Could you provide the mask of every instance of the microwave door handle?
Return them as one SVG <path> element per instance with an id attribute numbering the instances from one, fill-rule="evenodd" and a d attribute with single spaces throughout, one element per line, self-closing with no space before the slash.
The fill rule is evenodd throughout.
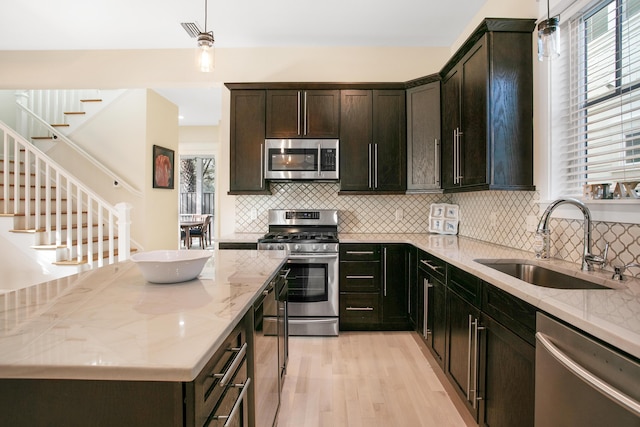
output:
<path id="1" fill-rule="evenodd" d="M 320 177 L 322 176 L 321 167 L 322 163 L 321 152 L 322 148 L 320 143 L 318 143 L 317 156 L 318 156 L 317 167 L 317 176 Z"/>
<path id="2" fill-rule="evenodd" d="M 268 165 L 267 163 L 268 161 L 266 153 L 265 144 L 261 142 L 260 147 L 260 155 L 263 159 L 263 162 L 261 162 L 260 175 L 260 182 L 261 180 L 260 188 L 264 188 L 265 182 L 265 173 L 267 169 Z"/>

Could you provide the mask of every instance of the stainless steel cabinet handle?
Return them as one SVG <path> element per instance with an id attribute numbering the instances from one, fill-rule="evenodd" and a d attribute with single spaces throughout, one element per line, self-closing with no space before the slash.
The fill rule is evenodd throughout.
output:
<path id="1" fill-rule="evenodd" d="M 260 188 L 264 188 L 265 183 L 264 178 L 264 172 L 268 166 L 268 160 L 266 155 L 265 154 L 265 149 L 264 144 L 260 143 L 260 155 L 263 160 L 265 161 L 261 162 L 260 175 L 260 179 L 261 183 Z"/>
<path id="2" fill-rule="evenodd" d="M 637 416 L 640 416 L 640 403 L 631 397 L 613 387 L 586 369 L 556 347 L 544 333 L 537 332 L 535 336 L 537 341 L 543 346 L 546 351 L 567 369 L 580 378 L 595 389 Z"/>
<path id="3" fill-rule="evenodd" d="M 407 291 L 408 297 L 408 310 L 409 314 L 412 314 L 412 307 L 411 300 L 412 302 L 411 295 L 411 289 L 409 289 L 408 293 Z M 412 261 L 411 263 L 412 258 L 412 254 L 410 251 L 408 254 L 409 259 L 408 257 L 408 271 L 411 272 L 411 267 Z"/>
<path id="4" fill-rule="evenodd" d="M 436 272 L 438 272 L 442 267 L 440 266 L 432 265 L 429 261 L 425 260 L 420 260 L 421 263 Z"/>
<path id="5" fill-rule="evenodd" d="M 473 325 L 472 320 L 473 315 L 469 314 L 468 319 L 468 349 L 467 372 L 467 380 L 466 395 L 467 401 L 471 400 L 470 394 L 471 374 L 471 363 L 472 341 L 473 336 L 472 329 Z"/>
<path id="6" fill-rule="evenodd" d="M 308 120 L 307 97 L 307 93 L 305 90 L 303 99 L 304 101 L 304 126 L 303 131 L 304 129 L 304 135 L 306 136 L 308 132 Z"/>
<path id="7" fill-rule="evenodd" d="M 457 172 L 458 184 L 462 184 L 463 178 L 462 172 L 461 155 L 461 140 L 463 135 L 464 135 L 462 131 L 458 130 L 457 156 L 458 161 Z"/>
<path id="8" fill-rule="evenodd" d="M 247 343 L 245 342 L 240 349 L 230 349 L 230 351 L 238 351 L 233 361 L 229 367 L 226 372 L 219 374 L 213 374 L 209 376 L 216 378 L 222 378 L 219 384 L 222 387 L 226 386 L 229 380 L 232 375 L 236 370 L 239 364 L 242 362 L 247 351 Z"/>
<path id="9" fill-rule="evenodd" d="M 423 279 L 424 293 L 424 318 L 423 322 L 424 336 L 425 340 L 432 331 L 428 328 L 428 318 L 429 312 L 428 307 L 429 307 L 428 303 L 429 299 L 429 288 L 433 288 L 433 286 L 426 277 Z"/>
<path id="10" fill-rule="evenodd" d="M 374 154 L 375 158 L 374 163 L 374 188 L 378 188 L 378 144 L 376 143 L 374 147 Z"/>
<path id="11" fill-rule="evenodd" d="M 321 146 L 322 145 L 318 144 L 317 152 L 317 156 L 318 162 L 317 160 L 318 165 L 317 170 L 317 176 L 320 177 L 321 177 L 322 174 L 321 167 L 323 163 L 321 157 Z"/>
<path id="12" fill-rule="evenodd" d="M 244 399 L 249 388 L 251 382 L 251 378 L 247 378 L 247 380 L 242 384 L 234 384 L 233 387 L 242 388 L 242 390 L 239 395 L 234 404 L 231 411 L 228 416 L 215 416 L 210 419 L 215 420 L 226 420 L 224 427 L 229 427 L 234 419 L 237 412 Z M 209 423 L 205 424 L 208 425 Z"/>
<path id="13" fill-rule="evenodd" d="M 301 91 L 298 91 L 297 94 L 297 135 L 301 135 L 300 122 L 301 124 Z"/>
<path id="14" fill-rule="evenodd" d="M 374 279 L 374 276 L 370 275 L 366 276 L 361 276 L 347 275 L 346 278 L 349 279 Z"/>
<path id="15" fill-rule="evenodd" d="M 346 252 L 347 254 L 362 255 L 372 255 L 375 253 L 372 251 L 351 251 L 347 250 Z"/>
<path id="16" fill-rule="evenodd" d="M 372 188 L 372 144 L 368 144 L 368 163 L 369 173 L 368 188 Z"/>
<path id="17" fill-rule="evenodd" d="M 457 185 L 457 174 L 458 176 L 457 167 L 457 157 L 458 149 L 457 151 L 458 137 L 458 128 L 456 128 L 453 132 L 453 183 Z"/>
<path id="18" fill-rule="evenodd" d="M 347 307 L 346 310 L 349 311 L 372 311 L 375 309 L 372 307 Z"/>
<path id="19" fill-rule="evenodd" d="M 385 298 L 387 295 L 387 247 L 383 248 L 383 270 L 384 268 L 383 274 L 383 278 L 384 290 L 383 294 Z"/>
<path id="20" fill-rule="evenodd" d="M 479 325 L 479 319 L 475 318 L 473 322 L 474 328 L 474 363 L 473 370 L 474 368 L 473 381 L 473 387 L 475 388 L 469 391 L 473 392 L 474 397 L 472 400 L 472 407 L 475 409 L 477 405 L 477 401 L 482 399 L 478 395 L 478 388 L 479 384 L 478 380 L 479 362 L 479 331 L 486 328 Z"/>
<path id="21" fill-rule="evenodd" d="M 434 141 L 435 148 L 434 167 L 434 181 L 436 185 L 440 185 L 440 145 L 438 140 L 437 137 Z"/>

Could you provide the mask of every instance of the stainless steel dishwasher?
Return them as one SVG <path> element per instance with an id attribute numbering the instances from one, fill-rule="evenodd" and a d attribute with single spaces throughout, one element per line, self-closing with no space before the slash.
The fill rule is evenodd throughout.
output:
<path id="1" fill-rule="evenodd" d="M 572 328 L 561 323 L 543 314 L 537 313 L 535 395 L 535 427 L 575 426 L 586 427 L 613 426 L 620 427 L 631 426 L 640 427 L 640 364 L 638 360 L 620 353 Z"/>
<path id="2" fill-rule="evenodd" d="M 277 322 L 278 309 L 277 302 L 277 293 L 280 282 L 285 279 L 278 274 L 269 284 L 261 296 L 254 304 L 254 325 L 253 342 L 254 346 L 253 367 L 254 384 L 253 389 L 253 418 L 255 427 L 273 427 L 279 407 L 280 400 Z"/>

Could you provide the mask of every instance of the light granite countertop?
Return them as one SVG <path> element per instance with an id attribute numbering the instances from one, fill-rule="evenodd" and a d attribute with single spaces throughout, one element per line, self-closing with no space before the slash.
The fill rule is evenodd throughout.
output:
<path id="1" fill-rule="evenodd" d="M 611 281 L 611 271 L 581 272 L 578 265 L 558 260 L 536 260 L 532 253 L 457 236 L 429 234 L 351 234 L 339 233 L 339 243 L 406 243 L 411 244 L 498 287 L 544 311 L 640 359 L 640 280 L 631 278 L 623 282 Z M 553 289 L 529 284 L 476 262 L 477 259 L 526 259 L 561 272 L 605 284 L 613 289 L 581 290 Z M 224 236 L 218 241 L 254 241 L 255 234 L 238 233 L 233 235 Z"/>
<path id="2" fill-rule="evenodd" d="M 178 284 L 153 284 L 146 282 L 133 262 L 128 261 L 13 291 L 0 294 L 0 378 L 81 379 L 114 380 L 190 381 L 194 379 L 226 337 L 239 322 L 264 288 L 286 260 L 286 253 L 278 251 L 261 252 L 224 250 L 212 252 L 213 256 L 207 263 L 198 279 Z"/>

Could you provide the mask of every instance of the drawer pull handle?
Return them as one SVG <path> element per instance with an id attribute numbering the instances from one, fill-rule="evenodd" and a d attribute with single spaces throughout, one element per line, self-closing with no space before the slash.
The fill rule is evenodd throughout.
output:
<path id="1" fill-rule="evenodd" d="M 349 311 L 372 311 L 375 309 L 372 307 L 347 307 L 346 310 Z"/>
<path id="2" fill-rule="evenodd" d="M 375 253 L 372 251 L 351 251 L 347 250 L 346 252 L 347 254 L 356 255 L 372 255 Z"/>
<path id="3" fill-rule="evenodd" d="M 234 419 L 244 399 L 249 388 L 249 385 L 251 381 L 251 378 L 247 378 L 247 380 L 242 384 L 233 384 L 232 387 L 243 388 L 239 395 L 234 404 L 228 416 L 220 415 L 222 416 L 213 416 L 212 419 L 215 420 L 226 420 L 224 427 L 229 427 Z"/>
<path id="4" fill-rule="evenodd" d="M 374 279 L 374 276 L 371 275 L 363 276 L 347 275 L 346 278 L 349 279 Z"/>
<path id="5" fill-rule="evenodd" d="M 245 342 L 240 349 L 235 348 L 228 351 L 238 352 L 233 361 L 229 367 L 226 372 L 219 374 L 213 374 L 209 376 L 216 378 L 222 378 L 219 384 L 222 387 L 226 386 L 229 380 L 232 375 L 236 370 L 238 366 L 243 360 L 247 350 L 247 343 Z"/>
<path id="6" fill-rule="evenodd" d="M 434 271 L 438 272 L 442 267 L 433 265 L 426 260 L 420 260 L 420 262 L 426 266 Z"/>

